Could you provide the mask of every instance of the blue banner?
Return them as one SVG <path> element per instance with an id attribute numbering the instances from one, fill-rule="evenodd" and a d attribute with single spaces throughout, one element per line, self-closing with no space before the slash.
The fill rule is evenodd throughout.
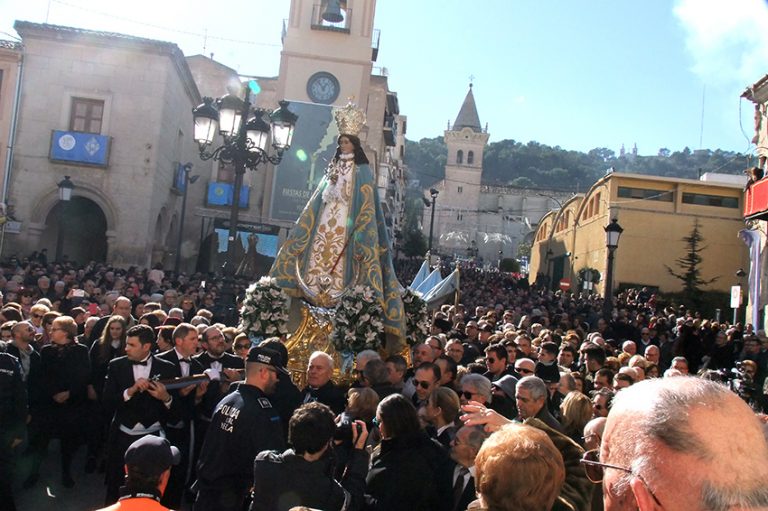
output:
<path id="1" fill-rule="evenodd" d="M 179 162 L 176 167 L 176 171 L 174 183 L 174 188 L 180 192 L 184 193 L 186 186 L 186 178 L 185 174 L 184 165 Z"/>
<path id="2" fill-rule="evenodd" d="M 207 203 L 210 206 L 231 206 L 233 202 L 234 187 L 231 183 L 215 182 L 209 182 L 208 186 Z M 250 191 L 248 186 L 242 186 L 241 188 L 239 206 L 241 208 L 247 208 L 249 203 L 249 193 Z"/>
<path id="3" fill-rule="evenodd" d="M 49 157 L 53 161 L 71 162 L 89 165 L 107 166 L 109 158 L 110 137 L 91 133 L 86 133 L 70 131 L 53 130 Z"/>

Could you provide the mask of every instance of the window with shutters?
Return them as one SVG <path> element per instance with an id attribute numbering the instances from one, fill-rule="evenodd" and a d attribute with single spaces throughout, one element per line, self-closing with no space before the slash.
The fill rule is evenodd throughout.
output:
<path id="1" fill-rule="evenodd" d="M 74 131 L 100 134 L 101 130 L 104 110 L 104 101 L 84 98 L 72 98 L 72 101 L 69 130 Z"/>

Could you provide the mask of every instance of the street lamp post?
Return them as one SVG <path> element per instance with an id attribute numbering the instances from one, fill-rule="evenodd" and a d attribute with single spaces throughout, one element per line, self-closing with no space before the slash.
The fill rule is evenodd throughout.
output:
<path id="1" fill-rule="evenodd" d="M 252 79 L 244 89 L 244 100 L 229 94 L 215 100 L 209 97 L 204 98 L 203 103 L 193 109 L 194 125 L 194 140 L 199 144 L 200 158 L 234 165 L 235 177 L 229 223 L 227 258 L 223 268 L 224 275 L 219 307 L 219 314 L 229 326 L 235 323 L 237 311 L 234 281 L 239 205 L 245 169 L 256 170 L 263 163 L 278 164 L 291 144 L 293 134 L 298 117 L 287 109 L 289 104 L 285 99 L 279 102 L 280 107 L 268 115 L 270 123 L 265 122 L 266 110 L 251 108 L 251 90 L 258 90 L 258 84 Z M 208 148 L 218 132 L 223 137 L 223 144 L 209 152 Z M 271 133 L 272 148 L 277 152 L 271 156 L 267 153 L 267 143 Z"/>
<path id="2" fill-rule="evenodd" d="M 606 238 L 606 246 L 608 252 L 604 295 L 603 314 L 605 320 L 610 321 L 612 313 L 613 277 L 614 253 L 618 245 L 623 229 L 618 223 L 617 219 L 613 218 L 608 226 L 604 227 Z"/>
<path id="3" fill-rule="evenodd" d="M 428 201 L 431 208 L 431 217 L 429 238 L 428 245 L 428 253 L 432 256 L 433 236 L 434 220 L 435 216 L 436 202 L 437 196 L 439 195 L 439 191 L 431 187 L 430 191 L 431 201 Z"/>
<path id="4" fill-rule="evenodd" d="M 193 165 L 192 163 L 187 163 L 182 167 L 183 175 L 183 191 L 181 212 L 175 258 L 174 273 L 178 276 L 180 267 L 181 251 L 182 238 L 185 220 L 186 207 L 188 190 L 189 185 L 195 183 L 198 179 L 200 175 L 189 176 Z"/>
<path id="5" fill-rule="evenodd" d="M 63 255 L 63 247 L 64 237 L 63 233 L 65 213 L 66 206 L 67 206 L 71 199 L 73 190 L 75 187 L 74 183 L 70 180 L 70 176 L 65 176 L 64 179 L 57 184 L 60 203 L 58 219 L 58 232 L 56 245 L 55 258 L 56 262 L 61 262 Z"/>

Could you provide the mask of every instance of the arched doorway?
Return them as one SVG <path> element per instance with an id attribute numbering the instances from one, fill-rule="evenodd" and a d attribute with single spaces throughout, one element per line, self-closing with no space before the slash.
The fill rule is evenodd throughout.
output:
<path id="1" fill-rule="evenodd" d="M 49 254 L 55 257 L 55 250 L 61 224 L 63 241 L 62 253 L 68 260 L 83 263 L 93 260 L 99 262 L 106 262 L 107 252 L 107 240 L 106 236 L 107 224 L 106 216 L 100 207 L 93 201 L 84 197 L 74 196 L 64 208 L 64 218 L 60 220 L 60 213 L 63 203 L 59 202 L 51 209 L 46 218 L 46 228 L 42 236 L 44 243 L 49 249 Z"/>

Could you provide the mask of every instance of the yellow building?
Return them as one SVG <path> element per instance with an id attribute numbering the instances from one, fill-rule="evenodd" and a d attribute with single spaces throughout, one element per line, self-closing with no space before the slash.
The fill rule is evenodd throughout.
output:
<path id="1" fill-rule="evenodd" d="M 737 235 L 744 226 L 741 207 L 743 184 L 737 176 L 705 174 L 701 180 L 682 179 L 611 172 L 599 180 L 584 195 L 576 195 L 562 204 L 561 208 L 545 215 L 538 224 L 531 253 L 530 281 L 550 282 L 551 288 L 568 287 L 574 291 L 586 285 L 579 280 L 579 272 L 588 269 L 596 270 L 593 291 L 604 293 L 604 279 L 607 263 L 607 252 L 604 228 L 615 218 L 624 230 L 615 253 L 613 284 L 615 289 L 621 286 L 647 286 L 665 292 L 681 291 L 681 281 L 668 273 L 666 266 L 680 273 L 676 260 L 686 255 L 687 247 L 683 238 L 689 235 L 697 221 L 703 239 L 701 279 L 718 279 L 704 289 L 728 292 L 735 283 L 734 272 L 749 265 L 747 248 Z"/>

